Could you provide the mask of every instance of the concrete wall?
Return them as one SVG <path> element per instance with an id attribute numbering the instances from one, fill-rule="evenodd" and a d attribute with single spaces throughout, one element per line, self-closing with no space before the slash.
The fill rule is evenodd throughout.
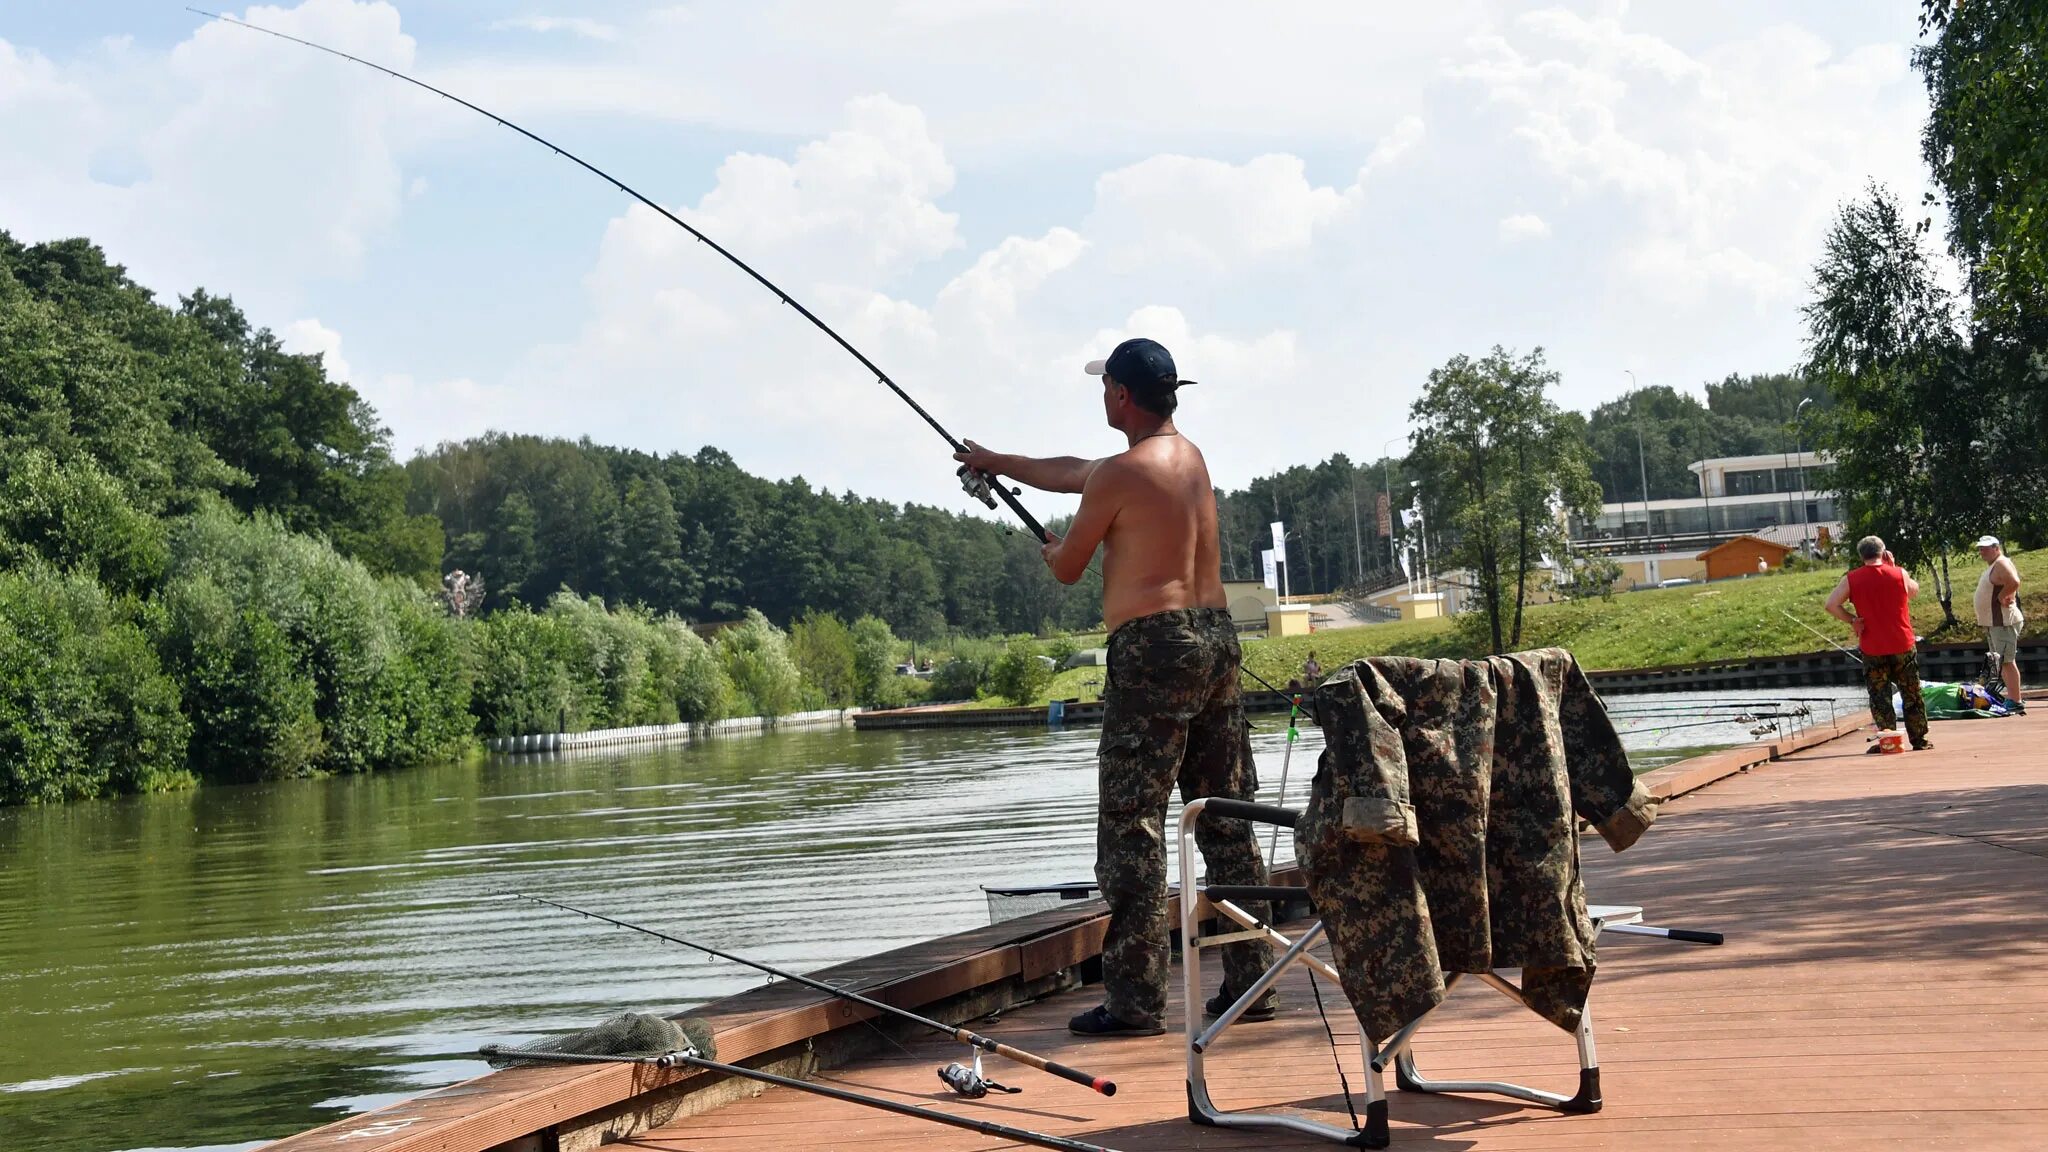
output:
<path id="1" fill-rule="evenodd" d="M 550 752 L 644 744 L 679 743 L 710 736 L 756 732 L 777 728 L 845 724 L 860 708 L 795 713 L 769 720 L 757 716 L 732 718 L 709 723 L 682 723 L 667 725 L 650 725 L 572 733 L 547 733 L 486 739 L 488 751 L 503 753 Z"/>

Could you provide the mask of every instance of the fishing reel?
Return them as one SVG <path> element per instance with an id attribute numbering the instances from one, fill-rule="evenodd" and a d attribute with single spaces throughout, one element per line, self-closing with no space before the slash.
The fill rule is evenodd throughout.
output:
<path id="1" fill-rule="evenodd" d="M 981 1099 L 991 1091 L 1017 1095 L 1022 1089 L 1002 1084 L 984 1076 L 982 1071 L 981 1052 L 976 1050 L 973 1057 L 973 1066 L 969 1068 L 957 1062 L 952 1062 L 937 1070 L 937 1075 L 954 1093 L 970 1099 Z"/>
<path id="2" fill-rule="evenodd" d="M 993 478 L 990 474 L 973 469 L 963 464 L 957 471 L 963 490 L 969 495 L 979 500 L 991 509 L 997 508 L 997 496 L 989 481 Z M 1021 488 L 1010 488 L 1008 495 L 1021 495 Z"/>

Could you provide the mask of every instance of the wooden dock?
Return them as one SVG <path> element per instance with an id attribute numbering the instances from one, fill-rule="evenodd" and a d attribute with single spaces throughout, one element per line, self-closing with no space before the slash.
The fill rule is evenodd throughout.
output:
<path id="1" fill-rule="evenodd" d="M 1607 1106 L 1596 1116 L 1566 1116 L 1487 1097 L 1420 1097 L 1389 1089 L 1395 1148 L 1451 1150 L 1953 1148 L 2015 1151 L 2048 1148 L 2048 757 L 2048 723 L 2033 717 L 1935 724 L 1935 751 L 1871 757 L 1855 734 L 1734 773 L 1668 804 L 1655 830 L 1623 856 L 1589 844 L 1584 865 L 1593 900 L 1645 905 L 1653 923 L 1725 932 L 1720 948 L 1605 936 L 1593 1001 Z M 1013 1010 L 983 1031 L 1120 1081 L 1110 1100 L 1023 1069 L 1000 1070 L 1026 1094 L 971 1102 L 945 1094 L 932 1069 L 964 1055 L 959 1045 L 919 1041 L 816 1077 L 841 1087 L 1124 1149 L 1314 1149 L 1334 1146 L 1299 1136 L 1195 1127 L 1186 1120 L 1181 1037 L 1082 1041 L 1065 1033 L 1064 1020 L 1097 1001 L 1091 986 Z M 777 1089 L 619 1141 L 617 1147 L 676 1152 L 748 1152 L 778 1148 L 943 1151 L 1011 1147 L 1007 1142 Z M 1342 1124 L 1344 1107 L 1331 1051 L 1306 983 L 1296 977 L 1278 1021 L 1239 1026 L 1211 1060 L 1211 1086 L 1223 1108 L 1293 1107 Z M 1461 989 L 1415 1046 L 1426 1074 L 1514 1079 L 1570 1091 L 1574 1066 L 1570 1038 L 1481 989 Z M 1332 989 L 1324 988 L 1345 1069 L 1359 1090 L 1357 1042 Z"/>

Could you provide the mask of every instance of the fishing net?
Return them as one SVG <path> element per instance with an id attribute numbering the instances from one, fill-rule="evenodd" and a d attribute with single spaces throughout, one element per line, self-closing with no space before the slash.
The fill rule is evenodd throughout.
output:
<path id="1" fill-rule="evenodd" d="M 565 1035 L 544 1038 L 519 1047 L 493 1047 L 489 1053 L 492 1064 L 512 1064 L 524 1059 L 544 1060 L 552 1056 L 580 1056 L 622 1058 L 651 1057 L 692 1047 L 704 1059 L 716 1059 L 713 1031 L 705 1021 L 691 1016 L 677 1021 L 651 1014 L 629 1012 L 610 1017 L 592 1028 Z"/>

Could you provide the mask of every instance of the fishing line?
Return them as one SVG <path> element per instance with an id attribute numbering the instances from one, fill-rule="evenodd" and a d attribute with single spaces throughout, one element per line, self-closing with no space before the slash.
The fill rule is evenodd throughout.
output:
<path id="1" fill-rule="evenodd" d="M 463 106 L 531 140 L 583 168 L 675 224 L 733 264 L 832 339 L 914 411 L 958 453 L 969 450 L 885 372 L 832 327 L 743 260 L 674 213 L 607 172 L 557 144 L 477 104 L 397 70 L 318 43 L 236 18 L 189 6 L 185 10 L 216 21 L 291 42 L 367 67 Z M 963 489 L 993 510 L 998 497 L 1041 543 L 1050 542 L 1046 529 L 1016 498 L 1021 490 L 1005 486 L 997 476 L 962 466 L 957 470 Z M 1247 668 L 1245 672 L 1270 691 L 1280 690 Z"/>
<path id="2" fill-rule="evenodd" d="M 1805 622 L 1800 620 L 1788 611 L 1780 609 L 1780 613 L 1827 643 L 1838 651 L 1854 660 L 1860 665 L 1864 664 L 1862 658 L 1856 653 L 1844 647 L 1826 635 Z"/>
<path id="3" fill-rule="evenodd" d="M 661 215 L 728 260 L 831 338 L 913 410 L 958 453 L 968 449 L 886 373 L 833 328 L 750 265 L 686 221 L 622 181 L 557 144 L 505 118 L 459 96 L 394 69 L 315 42 L 232 17 L 188 6 L 186 10 L 213 20 L 295 43 L 372 69 L 449 100 L 514 131 L 574 163 Z M 1047 541 L 1046 529 L 1016 500 L 1016 492 L 989 474 L 970 470 L 963 464 L 957 471 L 964 489 L 993 509 L 998 496 L 1040 541 Z"/>

